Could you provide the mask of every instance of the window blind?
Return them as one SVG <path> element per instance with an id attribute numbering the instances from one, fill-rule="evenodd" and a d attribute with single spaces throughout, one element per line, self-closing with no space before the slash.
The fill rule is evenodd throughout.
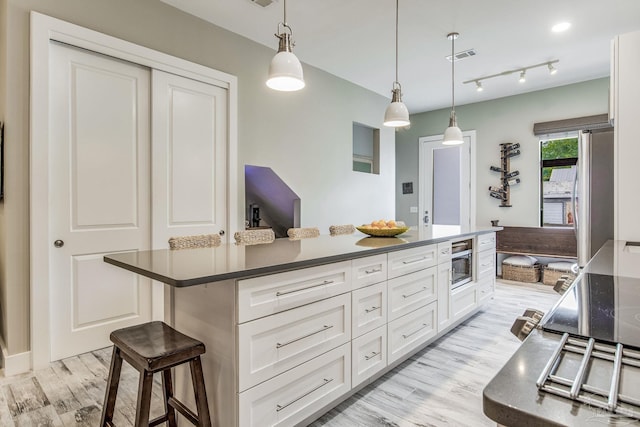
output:
<path id="1" fill-rule="evenodd" d="M 545 122 L 538 123 L 534 123 L 533 131 L 536 136 L 583 130 L 593 130 L 611 127 L 608 116 L 608 114 L 600 114 L 598 115 L 588 116 L 576 118 Z"/>

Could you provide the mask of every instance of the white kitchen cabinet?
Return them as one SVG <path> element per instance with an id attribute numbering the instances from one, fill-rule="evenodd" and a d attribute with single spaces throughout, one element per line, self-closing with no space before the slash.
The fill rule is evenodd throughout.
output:
<path id="1" fill-rule="evenodd" d="M 614 173 L 616 174 L 614 182 L 614 240 L 640 241 L 640 223 L 637 219 L 637 213 L 640 209 L 640 196 L 637 190 L 638 172 L 638 160 L 640 156 L 640 144 L 637 137 L 638 119 L 640 115 L 640 81 L 638 77 L 640 73 L 640 31 L 618 35 L 613 41 L 613 60 L 611 81 L 612 105 L 612 115 L 615 121 L 614 134 Z"/>
<path id="2" fill-rule="evenodd" d="M 284 311 L 305 304 L 317 301 L 347 292 L 351 290 L 351 260 L 331 264 L 257 277 L 238 281 L 238 319 L 239 323 Z"/>
<path id="3" fill-rule="evenodd" d="M 387 327 L 386 324 L 352 340 L 352 388 L 367 380 L 387 366 Z"/>
<path id="4" fill-rule="evenodd" d="M 354 338 L 366 333 L 387 323 L 387 281 L 352 291 L 352 337 Z"/>
<path id="5" fill-rule="evenodd" d="M 437 266 L 432 267 L 395 278 L 388 281 L 388 290 L 389 310 L 388 312 L 389 320 L 394 320 L 416 309 L 437 300 Z"/>
<path id="6" fill-rule="evenodd" d="M 437 303 L 433 302 L 430 304 L 422 307 L 388 323 L 388 359 L 389 363 L 396 361 L 413 350 L 419 347 L 430 339 L 435 337 L 437 333 Z"/>
<path id="7" fill-rule="evenodd" d="M 465 316 L 473 311 L 476 307 L 478 303 L 477 285 L 474 281 L 459 287 L 451 292 L 451 302 L 454 319 L 457 319 Z"/>
<path id="8" fill-rule="evenodd" d="M 431 245 L 391 252 L 388 255 L 388 278 L 390 279 L 437 265 L 437 245 Z"/>
<path id="9" fill-rule="evenodd" d="M 357 289 L 372 284 L 381 282 L 387 280 L 387 254 L 381 254 L 376 256 L 354 259 L 352 262 L 352 288 Z"/>
<path id="10" fill-rule="evenodd" d="M 351 296 L 347 293 L 335 297 L 242 324 L 238 326 L 239 350 L 239 391 L 244 390 L 309 360 L 329 350 L 351 340 Z"/>
<path id="11" fill-rule="evenodd" d="M 345 344 L 282 374 L 270 380 L 239 394 L 239 426 L 293 426 L 350 390 L 351 386 L 350 370 L 351 366 L 350 356 L 351 352 L 350 344 Z M 231 408 L 220 408 L 220 410 L 228 410 Z"/>
<path id="12" fill-rule="evenodd" d="M 453 324 L 454 319 L 452 306 L 452 302 L 450 296 L 452 281 L 452 270 L 451 259 L 438 265 L 438 274 L 437 278 L 438 282 L 438 297 L 437 301 L 438 317 L 438 332 L 440 333 Z"/>

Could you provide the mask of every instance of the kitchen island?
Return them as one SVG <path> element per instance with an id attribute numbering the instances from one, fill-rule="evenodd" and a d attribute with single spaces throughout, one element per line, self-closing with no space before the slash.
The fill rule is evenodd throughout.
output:
<path id="1" fill-rule="evenodd" d="M 640 248 L 623 241 L 608 241 L 597 253 L 554 307 L 540 321 L 541 327 L 533 329 L 520 348 L 485 388 L 483 394 L 483 407 L 486 415 L 503 426 L 563 426 L 640 425 L 640 318 Z M 568 344 L 574 348 L 589 348 L 589 337 L 594 340 L 594 354 L 606 355 L 589 358 L 582 381 L 584 386 L 576 391 L 576 397 L 569 398 L 572 383 L 563 383 L 562 377 L 572 380 L 578 376 L 584 353 L 569 351 L 560 344 L 566 331 Z M 553 381 L 543 373 L 559 347 L 562 347 Z M 614 356 L 618 344 L 622 345 L 619 378 L 615 379 Z M 608 402 L 617 410 L 615 414 L 603 408 Z M 550 391 L 549 387 L 562 390 L 560 394 Z M 541 391 L 537 384 L 545 384 Z M 611 393 L 612 382 L 616 391 Z M 614 400 L 608 400 L 611 395 L 616 396 Z"/>
<path id="2" fill-rule="evenodd" d="M 466 228 L 446 226 L 431 226 L 409 231 L 395 238 L 374 238 L 359 233 L 343 236 L 322 236 L 309 239 L 276 239 L 273 243 L 248 246 L 230 244 L 204 249 L 139 251 L 105 256 L 106 262 L 166 283 L 172 294 L 167 303 L 170 323 L 179 330 L 204 342 L 208 349 L 202 361 L 212 415 L 219 426 L 254 426 L 306 424 L 393 368 L 476 312 L 493 294 L 495 282 L 495 232 L 501 228 Z M 191 387 L 185 371 L 177 373 L 176 393 L 180 395 Z M 472 247 L 461 258 L 451 246 L 463 241 Z"/>

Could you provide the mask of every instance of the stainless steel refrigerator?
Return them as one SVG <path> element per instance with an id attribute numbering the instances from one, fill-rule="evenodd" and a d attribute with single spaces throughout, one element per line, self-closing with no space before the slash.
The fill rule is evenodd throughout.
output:
<path id="1" fill-rule="evenodd" d="M 574 227 L 577 239 L 577 258 L 579 267 L 584 267 L 589 260 L 606 241 L 613 238 L 614 220 L 614 168 L 613 164 L 614 140 L 613 128 L 605 128 L 591 131 L 581 131 L 579 137 L 578 166 L 572 199 L 574 203 Z"/>

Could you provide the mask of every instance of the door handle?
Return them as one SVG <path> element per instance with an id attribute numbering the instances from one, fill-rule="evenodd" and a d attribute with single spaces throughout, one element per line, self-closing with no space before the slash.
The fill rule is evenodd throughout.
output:
<path id="1" fill-rule="evenodd" d="M 59 248 L 63 247 L 64 245 L 64 241 L 59 239 L 57 240 L 55 240 L 53 244 L 54 244 L 54 247 Z"/>
<path id="2" fill-rule="evenodd" d="M 425 211 L 425 216 L 424 214 L 423 221 L 426 226 L 427 225 L 429 224 L 429 215 L 428 211 Z"/>

